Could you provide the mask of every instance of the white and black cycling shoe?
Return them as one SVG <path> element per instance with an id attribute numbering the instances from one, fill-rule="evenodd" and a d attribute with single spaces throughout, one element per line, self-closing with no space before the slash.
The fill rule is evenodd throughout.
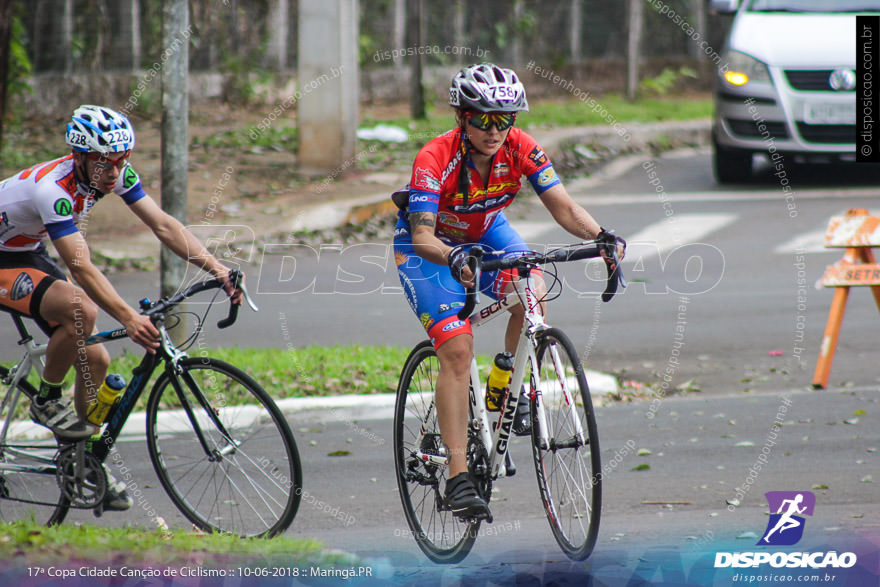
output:
<path id="1" fill-rule="evenodd" d="M 53 399 L 41 403 L 37 400 L 32 401 L 30 408 L 30 415 L 33 421 L 48 428 L 60 439 L 67 441 L 76 441 L 86 439 L 94 433 L 94 427 L 83 421 L 76 414 L 68 398 Z"/>
<path id="2" fill-rule="evenodd" d="M 109 469 L 106 464 L 102 464 L 106 477 L 107 485 L 105 495 L 100 507 L 102 511 L 124 511 L 130 509 L 133 504 L 133 500 L 127 491 L 127 487 L 125 483 L 118 480 L 111 474 Z"/>
<path id="3" fill-rule="evenodd" d="M 446 482 L 446 494 L 444 503 L 457 518 L 472 520 L 487 519 L 491 520 L 491 515 L 487 503 L 478 493 L 467 472 L 463 472 Z"/>

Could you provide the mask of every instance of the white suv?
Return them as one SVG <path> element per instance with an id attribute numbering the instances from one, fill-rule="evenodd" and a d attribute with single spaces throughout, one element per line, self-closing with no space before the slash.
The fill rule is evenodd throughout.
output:
<path id="1" fill-rule="evenodd" d="M 715 90 L 715 111 L 712 133 L 715 177 L 722 183 L 745 181 L 751 175 L 754 153 L 772 156 L 775 163 L 786 159 L 798 162 L 831 162 L 855 159 L 856 123 L 856 14 L 880 13 L 880 0 L 711 0 L 711 7 L 718 12 L 736 12 L 723 53 Z"/>

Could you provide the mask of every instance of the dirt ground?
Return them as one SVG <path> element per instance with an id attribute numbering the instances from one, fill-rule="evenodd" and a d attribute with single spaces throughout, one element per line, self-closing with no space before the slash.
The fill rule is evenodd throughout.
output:
<path id="1" fill-rule="evenodd" d="M 203 104 L 192 108 L 189 129 L 192 147 L 189 152 L 188 197 L 188 224 L 193 225 L 247 225 L 263 242 L 283 242 L 296 223 L 297 215 L 303 208 L 343 199 L 376 196 L 393 191 L 405 183 L 409 172 L 408 166 L 382 166 L 374 160 L 369 168 L 355 167 L 329 175 L 307 176 L 298 170 L 293 145 L 279 143 L 267 148 L 253 146 L 248 139 L 248 131 L 267 115 L 262 108 L 233 108 L 223 105 Z M 108 198 L 93 209 L 85 229 L 92 249 L 102 255 L 116 259 L 155 256 L 159 248 L 153 236 L 119 199 Z M 161 204 L 161 158 L 160 121 L 132 117 L 138 140 L 132 160 L 147 193 Z M 365 114 L 374 119 L 393 116 L 393 109 L 387 106 L 374 108 Z M 296 118 L 282 116 L 273 125 L 295 127 Z M 63 140 L 59 140 L 59 149 L 64 148 Z"/>

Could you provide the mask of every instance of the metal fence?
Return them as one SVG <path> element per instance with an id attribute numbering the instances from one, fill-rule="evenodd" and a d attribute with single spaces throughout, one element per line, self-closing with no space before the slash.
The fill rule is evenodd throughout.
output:
<path id="1" fill-rule="evenodd" d="M 482 2 L 411 0 L 358 0 L 360 63 L 365 70 L 402 65 L 407 54 L 422 50 L 428 65 L 449 65 L 487 59 L 517 67 L 533 61 L 558 67 L 599 59 L 625 58 L 629 2 L 621 0 L 486 0 Z M 26 31 L 23 41 L 35 73 L 98 73 L 147 69 L 161 57 L 161 0 L 29 0 L 20 4 L 18 13 Z M 190 69 L 229 73 L 296 69 L 298 0 L 190 0 Z M 640 47 L 642 58 L 702 57 L 692 30 L 719 49 L 724 22 L 705 12 L 706 0 L 643 0 L 644 34 Z M 410 17 L 417 2 L 422 2 L 424 14 L 422 43 L 418 47 L 412 41 L 415 24 Z"/>

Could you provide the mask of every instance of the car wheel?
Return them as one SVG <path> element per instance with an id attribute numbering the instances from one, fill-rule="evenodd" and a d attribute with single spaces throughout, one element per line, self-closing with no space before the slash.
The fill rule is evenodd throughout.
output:
<path id="1" fill-rule="evenodd" d="M 716 180 L 720 183 L 740 183 L 747 181 L 751 178 L 753 154 L 749 151 L 727 148 L 719 145 L 713 138 L 713 164 Z"/>

